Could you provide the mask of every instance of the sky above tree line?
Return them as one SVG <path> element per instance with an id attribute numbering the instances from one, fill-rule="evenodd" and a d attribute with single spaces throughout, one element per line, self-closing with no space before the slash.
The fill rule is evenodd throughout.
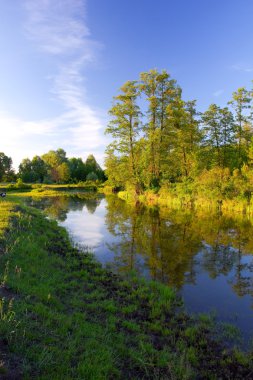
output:
<path id="1" fill-rule="evenodd" d="M 122 84 L 129 80 L 138 79 L 140 73 L 154 68 L 167 70 L 183 89 L 183 100 L 197 99 L 197 109 L 204 112 L 212 102 L 224 107 L 234 91 L 243 86 L 250 88 L 253 77 L 253 25 L 252 21 L 253 7 L 253 0 L 151 0 L 10 0 L 0 0 L 0 47 L 1 51 L 0 68 L 0 150 L 12 158 L 16 169 L 23 158 L 42 154 L 52 149 L 63 148 L 69 157 L 81 157 L 85 159 L 91 152 L 102 166 L 105 148 L 111 139 L 103 134 L 108 122 L 108 111 L 112 104 L 112 98 L 117 95 Z"/>

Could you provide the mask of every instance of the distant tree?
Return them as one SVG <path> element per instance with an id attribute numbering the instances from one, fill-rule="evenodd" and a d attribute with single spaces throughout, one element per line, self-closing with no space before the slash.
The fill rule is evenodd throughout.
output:
<path id="1" fill-rule="evenodd" d="M 86 160 L 85 165 L 87 176 L 90 172 L 94 172 L 97 176 L 99 180 L 105 180 L 104 172 L 100 166 L 97 162 L 94 156 L 91 153 Z"/>
<path id="2" fill-rule="evenodd" d="M 63 183 L 67 183 L 69 181 L 70 177 L 70 169 L 68 164 L 66 163 L 68 162 L 62 162 L 57 168 L 58 178 L 58 182 Z"/>
<path id="3" fill-rule="evenodd" d="M 19 166 L 18 176 L 22 179 L 23 182 L 43 182 L 47 172 L 47 167 L 45 163 L 39 156 L 35 156 L 31 161 L 29 158 L 24 158 Z"/>
<path id="4" fill-rule="evenodd" d="M 47 153 L 42 155 L 41 157 L 47 166 L 47 180 L 54 182 L 59 182 L 60 180 L 60 175 L 58 171 L 58 169 L 62 163 L 67 162 L 66 153 L 63 149 L 59 148 L 57 151 L 51 150 Z"/>
<path id="5" fill-rule="evenodd" d="M 62 163 L 67 161 L 65 152 L 63 149 L 59 149 L 55 151 L 54 150 L 50 150 L 49 152 L 42 155 L 41 157 L 43 160 L 49 167 L 54 168 L 58 166 Z"/>
<path id="6" fill-rule="evenodd" d="M 86 178 L 87 181 L 91 180 L 89 181 L 94 181 L 98 180 L 98 177 L 96 173 L 94 172 L 89 172 Z"/>
<path id="7" fill-rule="evenodd" d="M 24 182 L 28 183 L 33 182 L 35 181 L 35 177 L 34 173 L 32 169 L 32 163 L 30 159 L 28 158 L 26 158 L 22 160 L 19 166 L 18 175 L 19 178 Z"/>
<path id="8" fill-rule="evenodd" d="M 61 163 L 63 162 L 67 162 L 66 152 L 61 148 L 58 148 L 56 151 L 57 156 L 61 162 Z"/>
<path id="9" fill-rule="evenodd" d="M 0 181 L 7 180 L 8 178 L 12 178 L 12 177 L 14 174 L 14 172 L 12 168 L 12 159 L 13 158 L 9 157 L 2 152 L 0 152 Z"/>
<path id="10" fill-rule="evenodd" d="M 2 180 L 5 182 L 11 182 L 16 181 L 17 177 L 16 173 L 15 173 L 14 169 L 10 169 L 9 171 L 4 174 Z"/>
<path id="11" fill-rule="evenodd" d="M 70 169 L 70 176 L 72 181 L 76 182 L 81 181 L 85 181 L 86 177 L 86 166 L 84 162 L 83 162 L 81 158 L 71 158 L 68 160 L 68 164 Z"/>
<path id="12" fill-rule="evenodd" d="M 45 163 L 42 159 L 42 158 L 38 156 L 34 156 L 31 162 L 31 167 L 33 174 L 34 172 L 34 177 L 35 181 L 39 181 L 41 183 L 43 182 L 45 177 L 47 173 L 47 168 Z"/>

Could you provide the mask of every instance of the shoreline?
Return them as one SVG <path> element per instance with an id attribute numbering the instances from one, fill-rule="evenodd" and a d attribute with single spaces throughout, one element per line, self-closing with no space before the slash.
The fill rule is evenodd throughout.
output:
<path id="1" fill-rule="evenodd" d="M 143 203 L 146 207 L 153 207 L 155 206 L 176 209 L 184 208 L 190 210 L 205 209 L 219 212 L 224 213 L 228 212 L 233 213 L 240 214 L 248 216 L 253 217 L 253 204 L 249 204 L 245 201 L 240 201 L 236 199 L 217 199 L 211 200 L 207 198 L 176 197 L 176 196 L 169 193 L 158 194 L 151 191 L 147 191 L 142 194 L 138 195 L 132 193 L 127 191 L 120 191 L 116 194 L 119 198 L 130 203 L 134 203 L 139 202 Z"/>

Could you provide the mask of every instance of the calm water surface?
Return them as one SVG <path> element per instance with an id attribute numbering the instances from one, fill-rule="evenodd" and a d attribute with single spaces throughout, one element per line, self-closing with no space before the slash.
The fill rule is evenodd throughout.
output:
<path id="1" fill-rule="evenodd" d="M 157 209 L 148 209 L 140 205 L 135 208 L 120 200 L 115 195 L 104 198 L 100 197 L 89 199 L 83 195 L 69 197 L 47 198 L 40 201 L 30 198 L 29 203 L 44 210 L 49 216 L 58 220 L 62 226 L 66 227 L 75 242 L 90 248 L 101 263 L 115 271 L 124 272 L 134 269 L 141 275 L 149 279 L 154 279 L 174 287 L 182 294 L 188 311 L 193 312 L 215 312 L 218 319 L 236 324 L 242 331 L 244 337 L 248 342 L 253 336 L 253 221 L 241 215 L 235 216 L 224 215 L 201 211 Z"/>

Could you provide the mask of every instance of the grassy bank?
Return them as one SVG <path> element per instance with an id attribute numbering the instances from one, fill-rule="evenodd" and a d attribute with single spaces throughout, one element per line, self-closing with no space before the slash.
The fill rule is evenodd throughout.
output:
<path id="1" fill-rule="evenodd" d="M 230 349 L 224 342 L 233 332 L 231 328 L 221 329 L 207 314 L 192 319 L 183 312 L 182 303 L 171 288 L 152 282 L 148 284 L 132 275 L 127 278 L 122 278 L 105 270 L 86 252 L 73 248 L 66 231 L 55 222 L 47 219 L 37 210 L 1 200 L 0 207 L 0 222 L 2 237 L 1 245 L 0 332 L 0 377 L 4 379 L 144 379 L 242 379 L 251 378 L 253 374 L 252 355 L 245 354 L 236 349 Z"/>
<path id="2" fill-rule="evenodd" d="M 45 184 L 27 184 L 23 183 L 15 184 L 0 184 L 0 192 L 6 192 L 8 196 L 11 195 L 25 196 L 40 197 L 53 197 L 63 195 L 72 195 L 76 193 L 83 193 L 87 194 L 100 192 L 102 185 L 94 182 L 83 182 L 78 184 L 55 184 L 51 185 Z"/>
<path id="3" fill-rule="evenodd" d="M 148 206 L 159 206 L 173 208 L 201 208 L 207 210 L 220 210 L 218 211 L 246 214 L 253 217 L 253 198 L 250 202 L 245 199 L 224 199 L 215 197 L 211 198 L 202 196 L 196 197 L 189 195 L 173 194 L 167 191 L 163 191 L 157 192 L 149 190 L 141 194 L 137 195 L 132 192 L 126 191 L 120 191 L 118 194 L 119 198 L 131 203 L 135 203 L 138 201 Z"/>

